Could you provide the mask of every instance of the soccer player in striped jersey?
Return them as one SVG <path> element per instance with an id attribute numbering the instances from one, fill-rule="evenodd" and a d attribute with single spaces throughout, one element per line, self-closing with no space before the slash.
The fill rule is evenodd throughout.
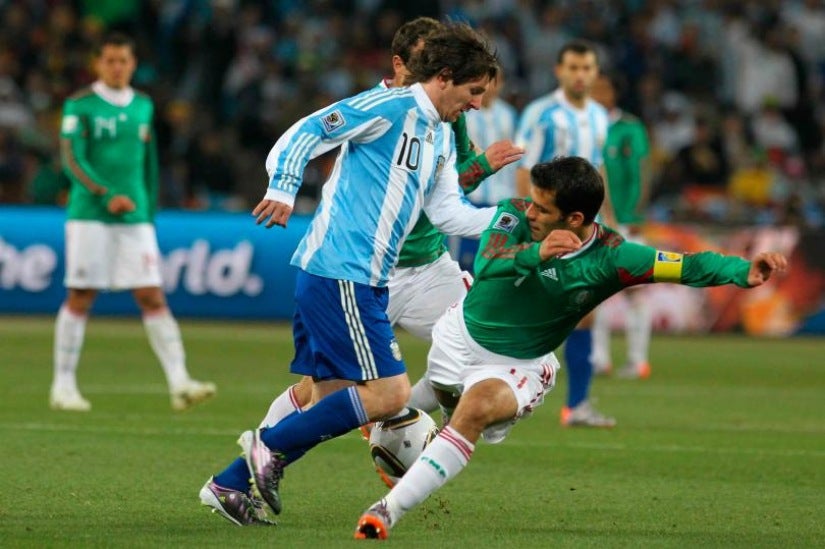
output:
<path id="1" fill-rule="evenodd" d="M 616 77 L 603 73 L 598 78 L 592 92 L 592 97 L 608 110 L 610 121 L 604 152 L 605 168 L 610 185 L 611 200 L 618 223 L 618 229 L 628 240 L 644 243 L 640 234 L 640 226 L 644 221 L 644 213 L 650 195 L 649 142 L 646 128 L 641 120 L 619 108 L 617 102 L 618 89 Z M 627 308 L 625 332 L 627 340 L 627 363 L 616 373 L 620 378 L 647 378 L 650 374 L 648 355 L 651 330 L 651 316 L 645 288 L 635 288 L 625 293 Z M 595 373 L 609 374 L 611 370 L 610 333 L 608 320 L 603 307 L 596 310 L 593 328 L 593 350 L 591 357 Z"/>
<path id="2" fill-rule="evenodd" d="M 150 343 L 165 372 L 173 409 L 182 410 L 215 394 L 215 384 L 193 380 L 188 374 L 180 330 L 168 307 L 161 287 L 160 256 L 153 222 L 157 198 L 158 165 L 152 126 L 154 107 L 151 98 L 129 86 L 136 64 L 133 41 L 125 35 L 114 33 L 104 38 L 96 53 L 95 64 L 98 80 L 67 99 L 64 105 L 61 132 L 61 157 L 64 170 L 71 181 L 66 228 L 66 276 L 67 297 L 57 315 L 54 347 L 54 378 L 50 393 L 50 405 L 57 410 L 88 411 L 92 405 L 78 392 L 76 373 L 89 312 L 100 290 L 130 290 L 140 310 Z"/>
<path id="3" fill-rule="evenodd" d="M 462 303 L 450 308 L 435 326 L 428 361 L 428 375 L 446 409 L 454 407 L 450 420 L 390 492 L 368 509 L 359 519 L 354 537 L 385 539 L 397 520 L 466 468 L 480 436 L 490 443 L 502 442 L 516 422 L 530 415 L 554 385 L 559 364 L 552 353 L 598 303 L 625 288 L 641 284 L 668 282 L 700 287 L 730 284 L 745 288 L 758 286 L 788 266 L 783 255 L 772 252 L 758 254 L 752 261 L 710 252 L 683 255 L 625 241 L 620 234 L 594 221 L 605 193 L 602 177 L 592 165 L 581 157 L 563 157 L 532 167 L 530 198 L 501 201 L 495 217 L 481 239 L 481 252 L 476 256 L 474 284 Z"/>
<path id="4" fill-rule="evenodd" d="M 407 88 L 373 89 L 336 103 L 297 122 L 275 144 L 266 160 L 270 183 L 264 199 L 252 210 L 257 222 L 269 227 L 287 224 L 306 163 L 312 158 L 339 145 L 341 150 L 323 192 L 316 214 L 291 261 L 298 269 L 296 284 L 296 310 L 293 323 L 296 352 L 290 370 L 311 377 L 325 396 L 305 412 L 287 417 L 271 428 L 245 432 L 240 440 L 256 489 L 276 515 L 282 510 L 278 489 L 284 468 L 316 445 L 369 422 L 398 414 L 410 397 L 410 383 L 386 312 L 388 297 L 387 283 L 403 242 L 424 210 L 433 225 L 448 234 L 479 235 L 489 223 L 495 209 L 477 209 L 461 201 L 455 160 L 455 145 L 447 122 L 455 121 L 463 111 L 479 108 L 482 95 L 497 71 L 497 58 L 476 32 L 462 24 L 449 24 L 427 37 L 421 51 L 410 60 L 411 80 L 418 82 Z M 247 490 L 246 476 L 238 474 L 225 489 L 237 494 Z M 223 494 L 211 492 L 217 500 Z"/>
<path id="5" fill-rule="evenodd" d="M 391 325 L 400 326 L 415 336 L 430 341 L 433 325 L 449 305 L 461 299 L 473 280 L 447 252 L 444 235 L 433 225 L 423 212 L 403 244 L 395 269 L 388 282 L 389 296 L 387 312 Z M 476 195 L 483 190 L 476 190 L 481 182 L 505 166 L 512 165 L 522 157 L 523 149 L 514 145 L 511 140 L 513 131 L 503 139 L 485 142 L 486 150 L 480 151 L 470 139 L 465 119 L 476 111 L 460 115 L 451 125 L 456 147 L 456 164 L 463 193 Z M 395 33 L 391 48 L 392 54 L 393 78 L 382 80 L 378 86 L 386 89 L 404 86 L 410 74 L 407 65 L 412 55 L 422 47 L 426 36 L 440 29 L 442 23 L 429 17 L 420 17 L 404 23 Z M 324 396 L 316 391 L 314 396 L 312 379 L 306 376 L 273 400 L 260 426 L 271 426 L 289 414 Z M 423 377 L 412 386 L 409 405 L 430 412 L 439 408 L 429 382 Z M 497 199 L 484 205 L 496 204 Z"/>
<path id="6" fill-rule="evenodd" d="M 515 107 L 508 103 L 500 96 L 504 83 L 504 75 L 501 71 L 489 88 L 482 101 L 482 107 L 476 111 L 471 111 L 466 114 L 467 133 L 472 142 L 479 147 L 484 148 L 492 147 L 499 143 L 508 143 L 515 140 L 518 115 Z M 473 203 L 482 206 L 495 205 L 501 200 L 512 197 L 516 195 L 515 182 L 517 163 L 506 166 L 490 175 L 485 184 L 467 198 Z"/>
<path id="7" fill-rule="evenodd" d="M 559 53 L 555 70 L 559 85 L 557 90 L 527 106 L 519 124 L 517 143 L 524 146 L 526 151 L 517 174 L 517 196 L 527 196 L 530 180 L 529 171 L 535 163 L 548 161 L 558 156 L 577 156 L 585 158 L 598 169 L 603 169 L 603 150 L 609 123 L 606 109 L 590 98 L 590 91 L 599 72 L 595 50 L 587 42 L 573 41 L 563 46 Z M 561 423 L 566 426 L 613 427 L 616 419 L 601 414 L 593 408 L 588 398 L 593 372 L 590 356 L 592 351 L 592 333 L 593 314 L 583 319 L 581 327 L 571 333 L 564 350 L 567 368 L 568 390 L 567 401 L 561 412 Z M 616 226 L 609 194 L 602 205 L 602 214 L 607 225 Z"/>

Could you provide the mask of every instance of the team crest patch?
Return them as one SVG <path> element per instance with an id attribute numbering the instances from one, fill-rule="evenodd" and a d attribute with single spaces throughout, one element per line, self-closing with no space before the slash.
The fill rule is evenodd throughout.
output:
<path id="1" fill-rule="evenodd" d="M 590 291 L 586 290 L 582 290 L 573 296 L 573 301 L 576 305 L 580 307 L 585 305 L 592 300 L 592 295 Z"/>
<path id="2" fill-rule="evenodd" d="M 501 213 L 497 219 L 492 228 L 495 230 L 500 230 L 505 232 L 512 233 L 515 228 L 519 223 L 519 219 L 515 216 L 509 213 Z"/>
<path id="3" fill-rule="evenodd" d="M 657 261 L 667 263 L 677 263 L 682 261 L 683 255 L 678 253 L 670 252 L 657 251 Z"/>
<path id="4" fill-rule="evenodd" d="M 443 168 L 446 161 L 445 157 L 443 155 L 439 155 L 437 160 L 435 172 L 437 177 L 440 174 Z"/>
<path id="5" fill-rule="evenodd" d="M 345 126 L 346 122 L 342 114 L 339 110 L 335 110 L 322 117 L 322 122 L 327 132 L 331 132 L 338 128 Z"/>
<path id="6" fill-rule="evenodd" d="M 390 343 L 390 349 L 392 353 L 393 358 L 397 361 L 402 361 L 402 355 L 400 347 L 397 340 L 393 339 Z"/>
<path id="7" fill-rule="evenodd" d="M 74 115 L 67 115 L 63 117 L 61 127 L 62 132 L 67 134 L 74 133 L 77 129 L 79 124 L 79 120 L 78 116 Z"/>

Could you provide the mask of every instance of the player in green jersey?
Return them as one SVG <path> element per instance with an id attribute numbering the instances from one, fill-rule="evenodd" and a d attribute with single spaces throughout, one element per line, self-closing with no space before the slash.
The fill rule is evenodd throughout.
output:
<path id="1" fill-rule="evenodd" d="M 658 282 L 668 282 L 700 287 L 727 284 L 748 288 L 762 285 L 773 273 L 784 271 L 788 263 L 780 253 L 759 253 L 752 261 L 708 252 L 689 254 L 667 252 L 627 241 L 618 233 L 593 221 L 604 199 L 603 179 L 592 165 L 580 157 L 563 157 L 532 167 L 530 198 L 501 201 L 497 215 L 483 236 L 475 267 L 475 282 L 464 301 L 449 309 L 435 326 L 427 371 L 443 405 L 453 411 L 449 422 L 390 492 L 360 517 L 355 538 L 386 538 L 391 527 L 406 513 L 455 476 L 468 464 L 479 436 L 490 442 L 501 442 L 515 423 L 541 404 L 545 393 L 553 387 L 559 365 L 552 354 L 583 317 L 606 298 L 630 286 Z"/>
<path id="2" fill-rule="evenodd" d="M 610 123 L 603 152 L 604 164 L 609 184 L 609 190 L 620 232 L 629 240 L 643 243 L 640 233 L 640 226 L 644 221 L 644 211 L 648 204 L 650 192 L 649 156 L 650 148 L 647 131 L 641 120 L 619 108 L 617 100 L 621 90 L 620 82 L 612 75 L 601 73 L 597 79 L 591 92 L 592 97 L 607 109 Z M 642 288 L 635 288 L 624 295 L 627 306 L 625 318 L 627 343 L 627 361 L 624 367 L 617 372 L 620 377 L 631 378 L 647 378 L 650 374 L 648 355 L 652 321 L 646 291 Z M 591 359 L 595 373 L 609 374 L 611 370 L 610 337 L 608 309 L 602 306 L 596 310 L 593 328 L 593 347 Z"/>
<path id="3" fill-rule="evenodd" d="M 83 343 L 88 315 L 99 291 L 130 289 L 141 312 L 149 341 L 165 372 L 173 409 L 182 410 L 215 394 L 215 384 L 193 380 L 187 372 L 179 327 L 169 310 L 161 287 L 160 256 L 153 224 L 157 197 L 158 164 L 152 126 L 154 107 L 151 98 L 131 88 L 130 82 L 137 65 L 133 42 L 125 35 L 114 33 L 104 38 L 96 53 L 95 64 L 98 80 L 67 99 L 64 106 L 61 133 L 61 157 L 64 170 L 71 182 L 66 228 L 66 277 L 67 297 L 57 314 L 54 349 L 54 377 L 50 393 L 50 405 L 58 410 L 87 411 L 92 405 L 78 392 L 76 370 Z"/>

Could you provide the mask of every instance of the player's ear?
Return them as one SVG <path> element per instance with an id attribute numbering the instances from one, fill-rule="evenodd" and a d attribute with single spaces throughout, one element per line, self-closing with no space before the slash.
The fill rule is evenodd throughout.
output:
<path id="1" fill-rule="evenodd" d="M 581 227 L 584 223 L 584 215 L 580 212 L 576 211 L 566 215 L 565 220 L 569 227 L 574 229 Z"/>
<path id="2" fill-rule="evenodd" d="M 442 89 L 446 87 L 448 83 L 452 81 L 453 77 L 451 69 L 446 68 L 439 72 L 437 77 L 439 82 L 441 85 Z"/>
<path id="3" fill-rule="evenodd" d="M 392 63 L 394 74 L 397 74 L 401 70 L 405 69 L 406 65 L 402 59 L 399 55 L 392 55 Z"/>

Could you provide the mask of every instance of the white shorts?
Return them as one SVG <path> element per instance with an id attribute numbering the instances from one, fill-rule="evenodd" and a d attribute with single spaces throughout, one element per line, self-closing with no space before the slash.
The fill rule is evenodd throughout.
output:
<path id="1" fill-rule="evenodd" d="M 120 290 L 148 287 L 160 287 L 162 283 L 160 267 L 160 255 L 154 226 L 148 223 L 130 224 L 107 224 L 95 221 L 81 221 L 73 220 L 67 222 L 65 229 L 66 251 L 66 264 L 64 284 L 67 288 L 80 289 Z"/>
<path id="2" fill-rule="evenodd" d="M 519 359 L 497 354 L 485 349 L 472 339 L 464 325 L 462 302 L 449 308 L 436 324 L 433 330 L 433 342 L 428 357 L 427 377 L 435 387 L 459 395 L 475 384 L 488 379 L 501 379 L 512 389 L 518 403 L 518 412 L 513 419 L 490 426 L 482 433 L 483 438 L 489 443 L 497 443 L 503 440 L 517 420 L 529 416 L 534 408 L 542 404 L 545 393 L 553 388 L 560 365 L 554 354 L 550 353 L 534 359 Z"/>
<path id="3" fill-rule="evenodd" d="M 449 306 L 463 299 L 472 283 L 472 276 L 461 269 L 448 253 L 444 253 L 434 262 L 416 267 L 397 268 L 388 282 L 389 298 L 387 313 L 391 324 L 400 326 L 418 338 L 431 340 L 433 326 Z"/>

